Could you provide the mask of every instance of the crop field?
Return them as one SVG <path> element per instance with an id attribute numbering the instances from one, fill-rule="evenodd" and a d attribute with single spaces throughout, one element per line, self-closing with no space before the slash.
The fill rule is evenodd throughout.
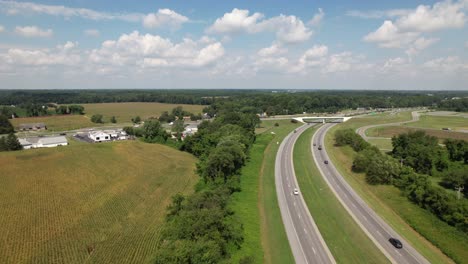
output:
<path id="1" fill-rule="evenodd" d="M 109 122 L 111 117 L 114 116 L 116 117 L 118 123 L 127 122 L 131 122 L 131 119 L 136 116 L 140 116 L 142 119 L 146 119 L 150 117 L 157 117 L 165 111 L 170 111 L 174 108 L 178 106 L 182 106 L 185 111 L 191 112 L 195 114 L 200 113 L 205 106 L 201 105 L 172 104 L 158 103 L 130 102 L 128 103 L 108 103 L 86 104 L 81 105 L 85 108 L 85 114 L 89 117 L 95 114 L 103 114 L 105 122 Z"/>
<path id="2" fill-rule="evenodd" d="M 386 127 L 377 127 L 368 129 L 366 132 L 367 135 L 373 137 L 384 137 L 389 138 L 403 133 L 407 133 L 413 131 L 421 130 L 425 131 L 429 135 L 434 136 L 440 139 L 462 139 L 468 141 L 468 133 L 449 131 L 430 129 L 423 129 L 413 128 L 401 126 L 390 126 Z"/>
<path id="3" fill-rule="evenodd" d="M 189 193 L 198 179 L 194 172 L 196 159 L 190 155 L 162 145 L 148 144 L 137 141 L 128 141 L 100 144 L 74 144 L 64 147 L 0 153 L 0 248 L 0 263 L 151 263 L 166 211 L 166 206 L 171 202 L 171 196 L 177 193 Z"/>
<path id="4" fill-rule="evenodd" d="M 72 130 L 81 128 L 86 127 L 93 127 L 100 126 L 100 124 L 92 123 L 88 117 L 80 115 L 66 115 L 64 116 L 54 116 L 34 117 L 16 118 L 10 120 L 14 127 L 17 128 L 20 124 L 25 123 L 45 123 L 49 131 L 57 131 Z"/>
<path id="5" fill-rule="evenodd" d="M 420 120 L 416 122 L 408 123 L 406 126 L 425 128 L 439 129 L 446 128 L 450 128 L 453 130 L 468 130 L 468 118 L 457 116 L 441 116 L 425 115 L 421 115 Z"/>

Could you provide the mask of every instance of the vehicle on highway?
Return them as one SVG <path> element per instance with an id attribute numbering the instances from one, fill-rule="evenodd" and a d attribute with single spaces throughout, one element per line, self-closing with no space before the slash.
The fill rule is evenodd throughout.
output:
<path id="1" fill-rule="evenodd" d="M 401 241 L 395 238 L 390 238 L 389 241 L 395 248 L 399 248 L 399 249 L 403 247 L 401 242 L 399 242 Z"/>
<path id="2" fill-rule="evenodd" d="M 295 133 L 298 131 L 294 130 L 294 134 Z"/>
<path id="3" fill-rule="evenodd" d="M 319 144 L 318 150 L 322 150 L 322 146 L 320 145 Z"/>
<path id="4" fill-rule="evenodd" d="M 328 160 L 326 160 L 325 159 L 324 164 L 328 164 Z"/>
<path id="5" fill-rule="evenodd" d="M 316 146 L 316 143 L 313 143 L 313 146 Z"/>
<path id="6" fill-rule="evenodd" d="M 298 195 L 299 193 L 298 189 L 296 187 L 293 192 L 294 195 Z"/>

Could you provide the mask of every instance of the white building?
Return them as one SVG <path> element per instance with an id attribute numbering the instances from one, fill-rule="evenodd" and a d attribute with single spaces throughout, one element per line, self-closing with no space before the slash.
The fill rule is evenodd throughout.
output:
<path id="1" fill-rule="evenodd" d="M 64 146 L 68 145 L 68 142 L 65 136 L 52 136 L 50 137 L 39 137 L 23 138 L 19 138 L 19 141 L 23 148 L 24 149 L 38 148 L 51 147 Z"/>
<path id="2" fill-rule="evenodd" d="M 90 131 L 88 135 L 90 139 L 91 139 L 95 142 L 111 141 L 111 137 L 110 134 L 106 133 L 102 131 Z"/>

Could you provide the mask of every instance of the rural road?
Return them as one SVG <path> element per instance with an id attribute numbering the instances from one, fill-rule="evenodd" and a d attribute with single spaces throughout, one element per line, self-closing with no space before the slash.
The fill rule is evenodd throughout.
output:
<path id="1" fill-rule="evenodd" d="M 357 129 L 356 131 L 364 140 L 368 141 L 370 139 L 379 138 L 381 137 L 368 137 L 366 134 L 366 130 L 371 128 L 385 126 L 399 126 L 404 124 L 407 123 L 415 122 L 419 120 L 420 114 L 418 111 L 414 111 L 410 113 L 412 114 L 412 120 L 400 122 L 391 123 L 372 125 L 364 126 Z"/>
<path id="2" fill-rule="evenodd" d="M 324 142 L 325 133 L 336 124 L 326 124 L 317 130 L 312 139 L 311 146 L 314 159 L 323 177 L 331 189 L 348 212 L 363 230 L 376 245 L 387 257 L 393 263 L 429 263 L 426 259 L 415 250 L 408 242 L 403 239 L 370 208 L 357 194 L 344 179 L 330 160 L 327 153 Z M 403 249 L 397 249 L 387 241 L 391 236 L 399 239 L 403 245 Z M 322 145 L 322 150 L 318 150 L 318 145 Z M 317 146 L 313 148 L 312 142 L 315 142 Z M 323 164 L 326 159 L 329 164 Z"/>
<path id="3" fill-rule="evenodd" d="M 312 218 L 300 191 L 298 196 L 293 194 L 294 187 L 299 189 L 293 166 L 293 150 L 295 142 L 301 133 L 313 125 L 304 125 L 296 129 L 296 133 L 292 132 L 283 140 L 280 146 L 276 157 L 275 172 L 275 179 L 278 201 L 284 225 L 287 235 L 296 263 L 336 263 Z"/>

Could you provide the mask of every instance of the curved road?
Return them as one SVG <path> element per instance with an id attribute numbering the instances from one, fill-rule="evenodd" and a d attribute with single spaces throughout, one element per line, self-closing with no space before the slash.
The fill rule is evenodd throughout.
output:
<path id="1" fill-rule="evenodd" d="M 403 239 L 387 224 L 361 199 L 343 178 L 330 160 L 325 148 L 324 139 L 326 133 L 335 124 L 326 124 L 317 130 L 313 137 L 312 142 L 316 142 L 317 146 L 312 148 L 313 157 L 324 179 L 345 208 L 353 218 L 369 237 L 386 256 L 393 263 L 429 263 L 426 259 L 415 250 L 408 242 Z M 391 236 L 399 239 L 403 245 L 403 249 L 397 249 L 387 241 Z M 322 145 L 322 150 L 318 150 L 318 145 Z M 326 159 L 329 164 L 323 164 Z"/>
<path id="2" fill-rule="evenodd" d="M 294 132 L 291 132 L 282 142 L 278 150 L 275 167 L 275 182 L 278 201 L 284 225 L 287 235 L 296 263 L 336 263 L 313 220 L 300 192 L 298 196 L 293 194 L 294 188 L 299 189 L 294 170 L 292 157 L 294 145 L 299 135 L 306 129 L 313 125 L 303 125 Z"/>
<path id="3" fill-rule="evenodd" d="M 356 131 L 363 139 L 367 141 L 370 139 L 376 138 L 377 139 L 381 137 L 368 137 L 366 134 L 366 130 L 372 128 L 376 127 L 393 126 L 400 126 L 407 123 L 415 122 L 419 120 L 420 115 L 419 111 L 415 111 L 411 112 L 412 116 L 411 120 L 399 122 L 382 124 L 372 125 L 364 126 L 357 129 L 356 130 Z"/>

